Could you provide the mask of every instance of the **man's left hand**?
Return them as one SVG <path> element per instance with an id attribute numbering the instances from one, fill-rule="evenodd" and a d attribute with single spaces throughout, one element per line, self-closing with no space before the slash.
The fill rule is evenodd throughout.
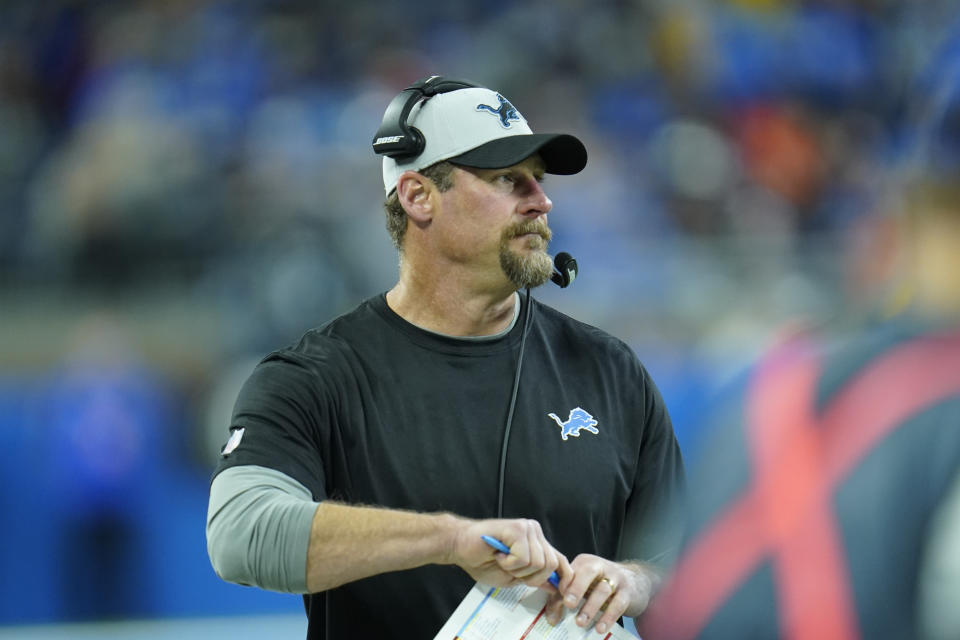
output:
<path id="1" fill-rule="evenodd" d="M 639 564 L 618 563 L 590 554 L 581 554 L 571 562 L 572 571 L 562 574 L 557 593 L 548 602 L 546 613 L 548 621 L 555 625 L 563 615 L 562 608 L 575 609 L 581 605 L 575 624 L 585 628 L 599 615 L 595 629 L 600 634 L 606 633 L 621 616 L 637 617 L 646 609 L 660 580 L 658 572 L 650 566 Z"/>

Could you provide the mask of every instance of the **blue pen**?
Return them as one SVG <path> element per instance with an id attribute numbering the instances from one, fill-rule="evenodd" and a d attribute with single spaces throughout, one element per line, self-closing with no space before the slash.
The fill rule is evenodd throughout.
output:
<path id="1" fill-rule="evenodd" d="M 482 539 L 491 547 L 506 554 L 510 554 L 510 548 L 506 546 L 503 542 L 496 538 L 486 535 L 481 535 Z M 549 576 L 548 580 L 554 587 L 558 587 L 559 579 L 557 574 L 555 571 Z"/>

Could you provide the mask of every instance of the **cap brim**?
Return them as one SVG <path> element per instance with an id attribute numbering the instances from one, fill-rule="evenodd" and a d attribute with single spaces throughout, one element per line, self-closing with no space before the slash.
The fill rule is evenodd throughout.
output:
<path id="1" fill-rule="evenodd" d="M 503 168 L 517 164 L 538 152 L 545 165 L 545 171 L 550 174 L 569 175 L 576 174 L 586 166 L 587 154 L 585 147 L 580 140 L 570 134 L 527 134 L 508 136 L 490 141 L 455 157 L 447 158 L 450 163 L 475 168 Z"/>

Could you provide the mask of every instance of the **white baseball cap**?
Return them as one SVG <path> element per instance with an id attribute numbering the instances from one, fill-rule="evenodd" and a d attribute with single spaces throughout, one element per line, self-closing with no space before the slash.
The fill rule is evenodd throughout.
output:
<path id="1" fill-rule="evenodd" d="M 384 157 L 382 167 L 385 192 L 388 196 L 395 188 L 400 175 L 407 170 L 417 171 L 443 160 L 462 166 L 478 168 L 500 168 L 515 165 L 537 152 L 543 160 L 547 174 L 574 175 L 585 167 L 587 159 L 586 149 L 580 140 L 570 134 L 534 134 L 525 119 L 515 107 L 499 93 L 483 87 L 469 87 L 437 94 L 419 101 L 410 111 L 407 124 L 418 129 L 425 141 L 424 149 L 418 156 L 398 158 Z"/>

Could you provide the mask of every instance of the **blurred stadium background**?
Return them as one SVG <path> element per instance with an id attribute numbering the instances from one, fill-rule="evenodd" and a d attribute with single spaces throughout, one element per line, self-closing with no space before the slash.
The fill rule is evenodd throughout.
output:
<path id="1" fill-rule="evenodd" d="M 548 179 L 556 246 L 577 256 L 582 274 L 569 290 L 543 289 L 537 296 L 633 344 L 663 390 L 684 449 L 692 448 L 713 398 L 785 324 L 849 319 L 878 307 L 889 266 L 883 198 L 889 172 L 900 163 L 916 135 L 911 96 L 943 90 L 932 78 L 950 77 L 960 42 L 950 33 L 960 2 L 930 1 L 669 0 L 399 1 L 5 0 L 0 4 L 0 451 L 0 637 L 204 637 L 228 635 L 221 616 L 236 616 L 231 637 L 300 637 L 305 627 L 300 599 L 224 584 L 216 578 L 206 558 L 203 526 L 209 477 L 237 388 L 260 356 L 394 283 L 397 259 L 383 226 L 379 164 L 369 144 L 389 99 L 409 82 L 433 72 L 468 78 L 503 91 L 539 131 L 570 130 L 587 142 L 591 163 L 578 177 Z M 90 628 L 90 622 L 142 621 Z"/>

